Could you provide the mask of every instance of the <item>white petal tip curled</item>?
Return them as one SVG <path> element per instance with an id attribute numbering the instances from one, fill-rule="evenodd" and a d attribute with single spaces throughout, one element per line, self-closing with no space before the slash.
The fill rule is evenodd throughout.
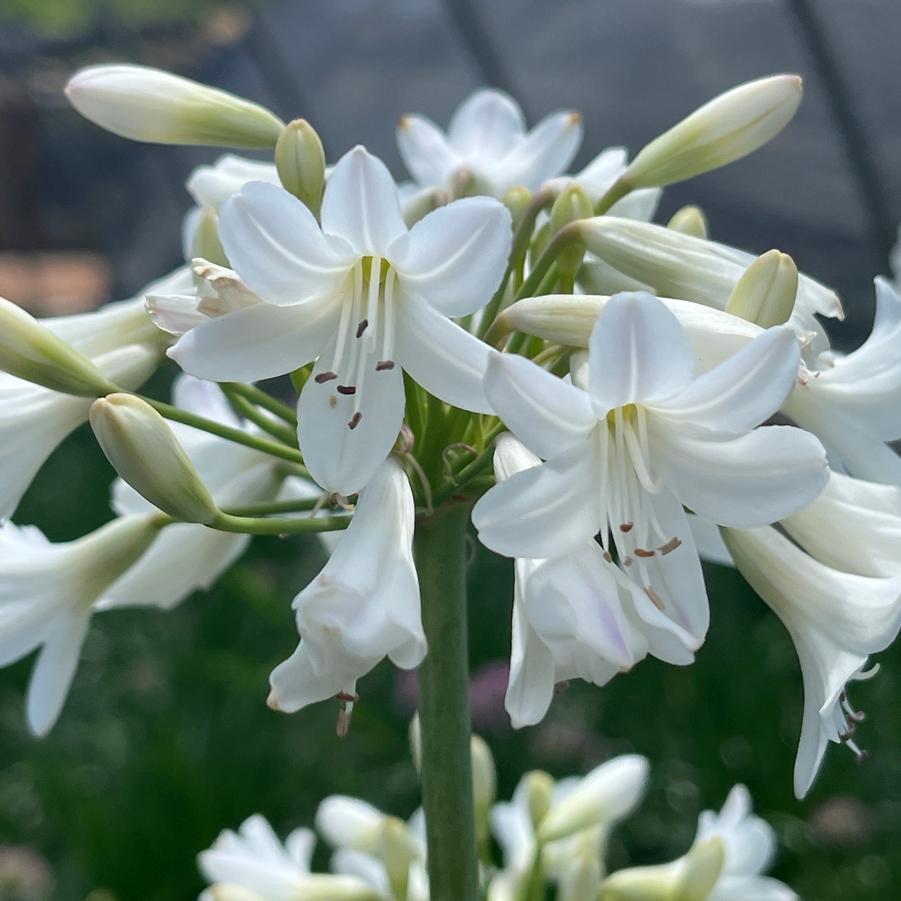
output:
<path id="1" fill-rule="evenodd" d="M 266 702 L 268 708 L 274 711 L 279 712 L 284 712 L 281 706 L 278 698 L 274 692 L 270 692 Z"/>

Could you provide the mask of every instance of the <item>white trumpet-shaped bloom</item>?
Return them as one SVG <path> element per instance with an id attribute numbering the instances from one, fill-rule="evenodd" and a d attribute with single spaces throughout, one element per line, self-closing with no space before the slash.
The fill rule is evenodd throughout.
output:
<path id="1" fill-rule="evenodd" d="M 9 522 L 0 527 L 0 666 L 6 666 L 40 648 L 39 655 L 33 668 L 27 694 L 27 721 L 34 734 L 43 735 L 53 726 L 61 710 L 75 671 L 91 616 L 118 578 L 144 554 L 157 536 L 159 526 L 153 514 L 119 518 L 79 540 L 57 544 L 50 543 L 36 527 L 19 527 Z"/>
<path id="2" fill-rule="evenodd" d="M 360 496 L 352 521 L 338 541 L 332 556 L 320 574 L 297 596 L 293 604 L 301 640 L 295 653 L 272 672 L 269 705 L 291 713 L 309 704 L 335 696 L 352 701 L 357 681 L 387 655 L 398 667 L 409 669 L 418 666 L 426 654 L 426 643 L 421 623 L 419 585 L 412 554 L 414 503 L 407 477 L 398 463 L 390 459 L 381 465 Z"/>
<path id="3" fill-rule="evenodd" d="M 801 666 L 804 688 L 804 711 L 794 777 L 795 794 L 800 797 L 806 796 L 820 767 L 828 741 L 841 742 L 860 755 L 852 736 L 861 717 L 851 705 L 846 692 L 847 683 L 873 674 L 864 672 L 869 655 L 885 649 L 896 637 L 901 626 L 901 574 L 890 577 L 866 576 L 839 571 L 817 560 L 772 527 L 749 530 L 724 530 L 725 542 L 739 571 L 782 621 L 792 638 Z"/>
<path id="4" fill-rule="evenodd" d="M 582 136 L 581 115 L 570 111 L 551 113 L 528 132 L 520 106 L 508 95 L 496 90 L 478 90 L 461 104 L 452 116 L 446 134 L 428 118 L 418 115 L 405 115 L 397 127 L 397 141 L 401 156 L 414 181 L 424 188 L 453 188 L 456 179 L 471 180 L 474 191 L 499 196 L 513 186 L 522 186 L 533 192 L 545 181 L 558 175 L 566 169 L 578 150 Z"/>
<path id="5" fill-rule="evenodd" d="M 643 622 L 636 613 L 635 585 L 611 562 L 604 559 L 602 548 L 589 537 L 573 553 L 551 560 L 521 558 L 515 559 L 510 676 L 504 704 L 515 728 L 538 723 L 548 711 L 557 683 L 579 677 L 600 686 L 650 653 L 672 663 L 690 663 L 694 655 L 667 630 Z M 493 462 L 498 484 L 518 473 L 540 465 L 541 460 L 508 433 L 499 437 Z"/>
<path id="6" fill-rule="evenodd" d="M 489 409 L 480 385 L 491 349 L 449 320 L 475 311 L 490 297 L 502 278 L 511 241 L 510 213 L 491 198 L 468 198 L 435 210 L 408 230 L 402 217 L 397 189 L 385 166 L 359 146 L 343 156 L 331 174 L 322 200 L 321 226 L 299 200 L 276 186 L 252 182 L 222 207 L 218 231 L 230 262 L 246 287 L 264 301 L 196 325 L 169 352 L 188 373 L 215 381 L 264 379 L 286 373 L 317 360 L 299 400 L 299 440 L 306 464 L 317 481 L 329 490 L 351 495 L 362 487 L 388 454 L 401 428 L 404 409 L 402 370 L 442 400 L 465 409 L 485 412 Z"/>
<path id="7" fill-rule="evenodd" d="M 523 443 L 547 462 L 517 474 L 490 490 L 475 506 L 472 517 L 484 545 L 513 557 L 551 558 L 569 555 L 598 533 L 605 553 L 642 589 L 634 593 L 638 617 L 649 625 L 668 630 L 692 651 L 703 641 L 709 620 L 706 591 L 683 505 L 720 524 L 748 527 L 779 520 L 810 502 L 824 486 L 828 476 L 823 449 L 813 436 L 791 427 L 754 428 L 778 409 L 794 380 L 799 360 L 798 345 L 789 329 L 775 328 L 761 334 L 730 359 L 694 379 L 691 348 L 675 317 L 655 298 L 645 294 L 622 294 L 609 299 L 592 332 L 587 366 L 575 366 L 571 385 L 520 357 L 502 354 L 490 361 L 485 390 L 498 414 Z"/>
<path id="8" fill-rule="evenodd" d="M 785 412 L 801 425 L 817 434 L 823 441 L 837 465 L 841 465 L 852 475 L 864 479 L 901 485 L 901 458 L 885 443 L 901 439 L 901 292 L 886 279 L 876 278 L 876 315 L 870 336 L 858 349 L 846 355 L 825 351 L 813 362 L 786 403 Z"/>
<path id="9" fill-rule="evenodd" d="M 244 821 L 237 831 L 223 830 L 211 847 L 198 855 L 198 868 L 211 886 L 201 894 L 200 901 L 297 901 L 372 901 L 379 898 L 366 883 L 351 876 L 316 874 L 309 872 L 316 837 L 311 831 L 303 828 L 292 831 L 282 844 L 266 819 L 257 814 Z"/>

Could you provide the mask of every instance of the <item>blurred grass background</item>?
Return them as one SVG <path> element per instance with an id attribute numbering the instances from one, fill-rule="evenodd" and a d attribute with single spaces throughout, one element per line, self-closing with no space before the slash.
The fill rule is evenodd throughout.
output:
<path id="1" fill-rule="evenodd" d="M 343 741 L 335 736 L 336 706 L 326 703 L 288 718 L 265 708 L 269 672 L 297 643 L 289 601 L 326 559 L 315 540 L 256 539 L 250 552 L 216 587 L 168 613 L 134 609 L 96 617 L 67 706 L 49 738 L 37 742 L 25 730 L 22 707 L 31 659 L 0 672 L 0 900 L 182 901 L 201 890 L 194 855 L 255 810 L 266 814 L 280 832 L 311 823 L 317 804 L 328 793 L 355 794 L 404 817 L 419 803 L 405 738 L 415 693 L 410 677 L 384 664 L 363 681 L 351 732 Z M 344 17 L 308 3 L 244 4 L 68 0 L 6 0 L 0 11 L 0 250 L 15 249 L 18 269 L 0 268 L 1 292 L 43 311 L 91 306 L 99 296 L 123 296 L 177 261 L 177 216 L 189 203 L 178 185 L 191 165 L 216 154 L 129 145 L 80 123 L 58 98 L 61 81 L 75 65 L 101 58 L 127 58 L 175 67 L 284 108 L 292 96 L 272 97 L 272 57 L 267 81 L 247 60 L 260 57 L 260 26 L 249 10 L 273 11 L 266 27 L 299 23 L 326 47 L 338 40 L 357 66 L 337 57 L 321 70 L 322 83 L 303 83 L 293 98 L 343 97 L 349 110 L 372 103 L 369 89 L 386 97 L 372 140 L 356 117 L 328 107 L 315 120 L 338 153 L 345 147 L 344 125 L 394 163 L 387 123 L 397 102 L 441 116 L 477 81 L 516 87 L 516 66 L 499 38 L 494 59 L 459 3 L 385 3 L 376 22 L 368 0 L 346 4 Z M 610 866 L 671 860 L 690 844 L 699 809 L 719 807 L 734 782 L 748 784 L 757 808 L 778 830 L 781 852 L 774 873 L 810 899 L 895 899 L 901 880 L 901 719 L 901 656 L 895 648 L 883 654 L 880 678 L 857 686 L 852 700 L 869 714 L 859 733 L 872 758 L 860 767 L 849 752 L 833 746 L 812 796 L 799 804 L 791 795 L 791 774 L 801 713 L 800 673 L 787 633 L 732 571 L 710 568 L 711 634 L 692 668 L 680 669 L 648 661 L 602 690 L 574 683 L 561 693 L 541 727 L 511 731 L 502 708 L 512 580 L 509 564 L 480 549 L 470 572 L 474 724 L 497 756 L 501 798 L 508 797 L 524 770 L 541 767 L 558 776 L 582 773 L 613 754 L 637 750 L 653 761 L 652 789 L 640 812 L 615 834 Z M 862 175 L 846 145 L 839 166 L 818 130 L 830 108 L 810 58 L 749 40 L 766 16 L 798 4 L 730 4 L 671 4 L 710 32 L 709 57 L 679 72 L 706 85 L 702 96 L 678 97 L 656 90 L 639 91 L 650 111 L 593 109 L 611 101 L 588 73 L 571 85 L 553 68 L 527 98 L 541 110 L 572 102 L 605 126 L 608 142 L 625 130 L 631 146 L 707 95 L 751 75 L 791 67 L 811 78 L 809 113 L 769 158 L 673 190 L 663 214 L 692 199 L 711 211 L 716 237 L 764 250 L 773 243 L 797 254 L 803 265 L 842 288 L 851 310 L 851 334 L 866 333 L 871 275 L 883 270 L 889 238 L 865 192 L 840 193 Z M 70 539 L 105 521 L 109 468 L 84 429 L 68 440 L 41 473 L 15 519 L 39 524 L 55 540 Z M 396 61 L 386 49 L 352 42 L 376 31 L 383 42 L 426 18 L 425 8 L 457 27 L 447 46 L 426 42 L 428 78 L 389 80 Z M 548 34 L 544 44 L 588 67 L 610 61 L 573 52 L 563 26 L 584 23 L 587 42 L 603 41 L 588 4 L 565 4 L 548 14 L 561 28 L 541 31 L 539 4 L 510 0 L 530 33 Z M 651 15 L 619 2 L 605 33 L 627 35 L 626 50 L 660 38 Z M 47 278 L 63 250 L 93 268 L 76 293 L 74 278 Z M 15 894 L 3 880 L 23 873 L 33 878 L 33 894 Z M 883 181 L 885 204 L 900 196 L 901 175 Z M 785 168 L 797 176 L 780 207 Z M 32 276 L 36 250 L 44 254 L 41 280 Z M 658 76 L 671 92 L 679 90 L 664 68 Z M 735 43 L 721 46 L 726 22 Z M 872 0 L 869 12 L 890 8 Z"/>

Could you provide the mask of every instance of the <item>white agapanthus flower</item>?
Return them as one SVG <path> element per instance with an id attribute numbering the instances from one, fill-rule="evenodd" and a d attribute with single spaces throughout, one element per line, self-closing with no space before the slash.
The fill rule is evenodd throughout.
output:
<path id="1" fill-rule="evenodd" d="M 397 462 L 389 458 L 378 470 L 361 493 L 352 521 L 338 541 L 331 557 L 321 573 L 297 596 L 293 604 L 301 640 L 294 654 L 272 672 L 269 705 L 291 713 L 309 704 L 335 696 L 352 700 L 357 682 L 387 655 L 398 667 L 409 669 L 418 666 L 426 654 L 426 643 L 421 624 L 419 585 L 412 554 L 414 507 L 412 493 L 405 473 Z"/>
<path id="2" fill-rule="evenodd" d="M 98 605 L 106 600 L 108 590 L 149 548 L 158 534 L 157 518 L 152 514 L 121 517 L 76 541 L 53 544 L 34 526 L 19 527 L 9 521 L 0 528 L 0 666 L 6 666 L 40 648 L 27 691 L 27 722 L 36 735 L 45 735 L 57 719 L 72 681 L 91 616 Z"/>
<path id="3" fill-rule="evenodd" d="M 901 575 L 869 576 L 843 572 L 824 564 L 770 526 L 751 530 L 725 529 L 724 539 L 735 564 L 749 584 L 782 620 L 791 637 L 800 661 L 804 686 L 804 710 L 794 778 L 795 792 L 800 798 L 807 794 L 821 765 L 828 741 L 843 743 L 859 754 L 853 735 L 860 716 L 851 705 L 846 690 L 848 683 L 872 674 L 865 671 L 869 656 L 884 649 L 895 640 L 901 627 Z M 803 538 L 803 532 L 794 532 L 796 539 Z"/>
<path id="4" fill-rule="evenodd" d="M 690 898 L 694 901 L 797 901 L 797 895 L 783 882 L 761 875 L 771 864 L 775 851 L 775 836 L 771 827 L 762 819 L 752 814 L 750 794 L 743 785 L 733 787 L 719 814 L 707 810 L 701 814 L 694 844 L 686 855 L 668 864 L 619 870 L 605 880 L 602 887 L 602 897 L 611 901 L 629 901 L 640 898 L 644 901 L 663 901 L 674 898 Z"/>
<path id="5" fill-rule="evenodd" d="M 257 814 L 244 821 L 237 832 L 224 829 L 211 847 L 198 855 L 198 865 L 203 876 L 212 885 L 200 895 L 200 901 L 377 901 L 380 897 L 364 882 L 351 876 L 316 874 L 309 872 L 315 841 L 314 833 L 304 828 L 293 830 L 282 843 L 266 820 Z"/>
<path id="6" fill-rule="evenodd" d="M 659 300 L 646 294 L 621 294 L 608 301 L 591 334 L 588 367 L 575 367 L 571 385 L 518 356 L 500 355 L 491 360 L 485 390 L 498 414 L 527 447 L 547 461 L 492 488 L 475 506 L 472 517 L 484 545 L 508 556 L 550 558 L 567 555 L 599 532 L 604 551 L 642 590 L 634 594 L 638 616 L 650 625 L 671 631 L 695 650 L 702 642 L 710 619 L 703 578 L 682 504 L 718 523 L 744 527 L 776 521 L 809 503 L 825 485 L 827 473 L 823 449 L 813 436 L 789 427 L 754 428 L 777 410 L 794 382 L 799 359 L 797 342 L 788 328 L 769 329 L 724 363 L 693 379 L 694 359 L 687 339 L 676 319 Z"/>
<path id="7" fill-rule="evenodd" d="M 448 319 L 474 312 L 490 297 L 504 272 L 511 239 L 509 212 L 492 198 L 466 198 L 434 211 L 408 230 L 402 218 L 396 186 L 384 165 L 359 146 L 338 161 L 324 193 L 320 226 L 304 204 L 277 186 L 251 183 L 222 207 L 219 232 L 229 260 L 245 285 L 264 302 L 200 324 L 185 334 L 169 353 L 188 373 L 215 381 L 256 380 L 283 374 L 317 360 L 299 400 L 299 439 L 306 463 L 316 481 L 329 490 L 351 495 L 361 488 L 385 458 L 398 436 L 404 413 L 403 370 L 442 400 L 468 410 L 489 411 L 480 385 L 491 349 Z"/>
<path id="8" fill-rule="evenodd" d="M 64 394 L 27 382 L 5 373 L 0 373 L 0 521 L 11 515 L 40 468 L 57 446 L 77 427 L 87 421 L 92 399 Z M 131 390 L 137 389 L 155 370 L 164 351 L 160 337 L 143 308 L 143 292 L 137 299 L 110 304 L 95 312 L 43 319 L 39 323 L 90 359 L 109 380 Z M 145 289 L 164 292 L 187 290 L 190 285 L 190 274 L 186 268 L 181 268 Z"/>
<path id="9" fill-rule="evenodd" d="M 871 334 L 861 346 L 847 355 L 826 351 L 814 360 L 785 405 L 785 412 L 802 426 L 811 430 L 821 438 L 837 464 L 858 478 L 901 485 L 901 458 L 885 443 L 901 439 L 901 292 L 886 279 L 876 278 L 876 314 Z"/>
<path id="10" fill-rule="evenodd" d="M 397 141 L 401 156 L 414 181 L 423 188 L 452 188 L 456 179 L 472 179 L 474 192 L 500 196 L 513 186 L 522 186 L 532 191 L 567 168 L 578 150 L 582 136 L 581 116 L 571 111 L 561 111 L 549 115 L 528 132 L 521 108 L 511 97 L 497 90 L 483 89 L 474 93 L 458 107 L 451 119 L 446 134 L 428 118 L 418 115 L 405 115 L 397 127 Z"/>
<path id="11" fill-rule="evenodd" d="M 641 621 L 635 610 L 635 586 L 614 564 L 604 559 L 601 547 L 590 537 L 574 552 L 553 560 L 519 558 L 515 560 L 510 675 L 504 704 L 515 728 L 538 723 L 544 716 L 552 700 L 556 684 L 577 677 L 601 686 L 642 658 L 648 651 L 672 663 L 690 663 L 694 654 L 671 632 Z M 540 465 L 541 460 L 508 433 L 499 437 L 493 461 L 498 484 L 518 473 Z"/>

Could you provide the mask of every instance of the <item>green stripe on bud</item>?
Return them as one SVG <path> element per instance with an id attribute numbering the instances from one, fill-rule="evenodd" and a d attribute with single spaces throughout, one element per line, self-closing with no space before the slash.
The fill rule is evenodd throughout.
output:
<path id="1" fill-rule="evenodd" d="M 181 521 L 211 524 L 220 514 L 210 494 L 183 448 L 162 416 L 146 402 L 132 395 L 117 393 L 95 401 L 90 410 L 90 422 L 102 450 L 119 475 L 154 506 Z"/>
<path id="2" fill-rule="evenodd" d="M 280 119 L 264 107 L 228 93 L 154 68 L 132 65 L 98 65 L 79 70 L 66 85 L 67 98 L 81 115 L 103 128 L 123 137 L 139 141 L 164 144 L 217 146 L 241 148 L 273 148 L 284 126 Z"/>
<path id="3" fill-rule="evenodd" d="M 791 316 L 798 289 L 798 273 L 796 265 L 791 257 L 774 249 L 757 258 L 747 269 L 736 285 L 725 306 L 725 311 L 765 328 L 786 323 Z"/>
<path id="4" fill-rule="evenodd" d="M 726 165 L 751 153 L 769 141 L 785 127 L 795 114 L 802 97 L 802 81 L 798 75 L 778 75 L 749 82 L 717 96 L 644 147 L 633 160 L 619 180 L 631 188 L 666 186 Z"/>
<path id="5" fill-rule="evenodd" d="M 320 139 L 314 128 L 305 119 L 297 119 L 286 125 L 277 141 L 275 152 L 275 163 L 280 180 L 285 189 L 302 201 L 318 219 L 325 183 L 325 153 Z"/>
<path id="6" fill-rule="evenodd" d="M 43 326 L 29 314 L 10 301 L 0 298 L 0 370 L 22 379 L 62 393 L 90 397 L 98 397 L 117 390 L 91 361 Z"/>

